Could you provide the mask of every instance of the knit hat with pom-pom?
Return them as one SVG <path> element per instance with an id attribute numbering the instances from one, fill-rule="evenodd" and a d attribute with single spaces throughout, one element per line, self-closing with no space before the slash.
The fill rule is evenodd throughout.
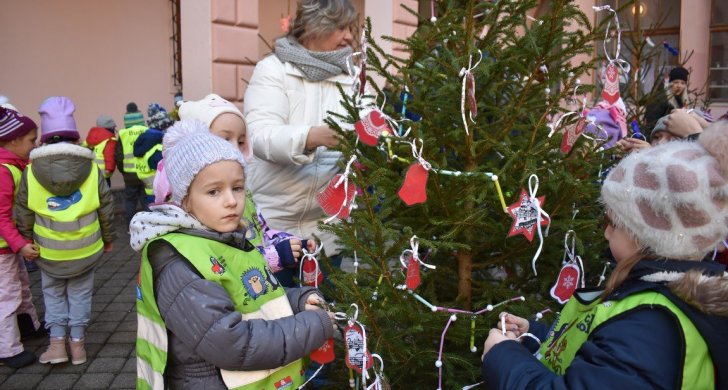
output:
<path id="1" fill-rule="evenodd" d="M 728 143 L 728 121 L 720 121 L 713 124 L 700 134 L 699 141 L 674 141 L 631 154 L 623 159 L 609 174 L 602 188 L 601 199 L 611 213 L 616 226 L 624 228 L 651 253 L 660 257 L 690 260 L 700 260 L 728 235 Z"/>
<path id="2" fill-rule="evenodd" d="M 241 111 L 232 103 L 216 94 L 210 94 L 201 100 L 193 101 L 186 101 L 180 102 L 178 111 L 180 119 L 196 119 L 201 121 L 209 128 L 220 115 L 227 113 L 239 116 L 248 127 L 245 118 Z M 246 130 L 245 150 L 242 151 L 248 161 L 252 155 L 251 143 L 250 142 L 248 133 Z"/>
<path id="3" fill-rule="evenodd" d="M 210 133 L 208 128 L 202 122 L 195 120 L 183 120 L 176 123 L 167 130 L 163 140 L 165 168 L 172 192 L 172 200 L 180 204 L 186 196 L 190 185 L 198 173 L 205 167 L 217 162 L 229 160 L 238 162 L 245 169 L 245 159 L 238 150 L 225 140 Z"/>

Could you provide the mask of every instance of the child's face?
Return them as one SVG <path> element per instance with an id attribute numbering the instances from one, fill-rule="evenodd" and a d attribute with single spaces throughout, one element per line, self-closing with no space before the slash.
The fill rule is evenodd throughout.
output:
<path id="1" fill-rule="evenodd" d="M 686 82 L 682 80 L 673 80 L 671 83 L 671 91 L 673 95 L 681 95 L 685 89 L 686 87 Z"/>
<path id="2" fill-rule="evenodd" d="M 216 118 L 210 125 L 210 131 L 211 133 L 224 139 L 237 148 L 241 153 L 245 153 L 246 131 L 245 123 L 240 116 L 230 113 L 223 113 Z"/>
<path id="3" fill-rule="evenodd" d="M 218 232 L 224 233 L 238 230 L 245 204 L 244 170 L 238 162 L 227 160 L 209 165 L 200 171 L 190 185 L 187 196 L 183 201 L 183 208 L 198 219 L 204 225 Z"/>
<path id="4" fill-rule="evenodd" d="M 30 132 L 23 136 L 14 140 L 9 143 L 10 148 L 9 149 L 19 157 L 28 161 L 30 152 L 34 149 L 36 145 L 37 135 L 37 129 L 30 130 Z"/>
<path id="5" fill-rule="evenodd" d="M 604 236 L 609 242 L 609 246 L 612 254 L 617 262 L 624 260 L 638 253 L 639 249 L 638 245 L 628 232 L 621 228 L 615 227 L 608 212 L 607 214 L 607 225 L 605 229 Z"/>

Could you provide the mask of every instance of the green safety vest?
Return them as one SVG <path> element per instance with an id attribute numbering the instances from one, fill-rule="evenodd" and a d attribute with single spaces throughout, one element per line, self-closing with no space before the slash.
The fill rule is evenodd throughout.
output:
<path id="1" fill-rule="evenodd" d="M 77 191 L 66 197 L 61 197 L 51 193 L 40 184 L 33 174 L 30 164 L 27 169 L 28 191 L 28 206 L 35 214 L 35 221 L 33 227 L 33 238 L 40 249 L 40 255 L 43 259 L 57 261 L 64 261 L 84 259 L 96 254 L 104 248 L 97 211 L 100 205 L 98 189 L 99 170 L 93 165 L 89 175 Z"/>
<path id="2" fill-rule="evenodd" d="M 103 173 L 104 178 L 109 178 L 113 172 L 107 172 L 106 167 L 105 161 L 104 150 L 109 140 L 117 140 L 113 137 L 107 139 L 96 145 L 92 147 L 89 146 L 85 140 L 82 145 L 90 149 L 94 152 L 95 156 L 94 161 L 95 163 Z"/>
<path id="3" fill-rule="evenodd" d="M 539 352 L 540 359 L 551 371 L 563 376 L 582 345 L 593 331 L 611 320 L 619 317 L 625 313 L 643 307 L 661 307 L 670 311 L 679 321 L 684 338 L 685 352 L 684 356 L 681 388 L 714 389 L 714 366 L 705 341 L 693 323 L 671 300 L 656 291 L 642 291 L 618 301 L 602 301 L 598 298 L 588 303 L 582 303 L 576 294 L 568 301 L 547 338 L 541 345 Z M 647 323 L 645 329 L 649 331 Z"/>
<path id="4" fill-rule="evenodd" d="M 154 196 L 153 186 L 156 169 L 152 169 L 149 165 L 148 160 L 155 152 L 162 150 L 162 144 L 157 144 L 151 148 L 141 157 L 135 157 L 135 168 L 137 176 L 144 184 L 146 196 Z"/>
<path id="5" fill-rule="evenodd" d="M 19 183 L 22 175 L 22 171 L 14 165 L 6 163 L 1 164 L 2 166 L 7 168 L 11 175 L 14 183 L 14 195 L 18 195 L 17 194 L 19 187 Z M 0 236 L 0 249 L 3 249 L 9 247 L 8 243 Z"/>
<path id="6" fill-rule="evenodd" d="M 134 143 L 141 134 L 148 129 L 146 126 L 140 125 L 136 125 L 131 127 L 123 129 L 119 131 L 119 141 L 122 145 L 123 159 L 123 173 L 136 173 L 135 161 L 135 157 L 133 153 Z"/>
<path id="7" fill-rule="evenodd" d="M 262 256 L 257 250 L 247 252 L 213 240 L 180 233 L 170 233 L 156 239 L 167 241 L 207 280 L 217 283 L 227 291 L 237 311 L 241 313 L 243 320 L 260 319 L 272 320 L 293 315 L 283 287 L 279 285 Z M 144 389 L 164 390 L 164 374 L 167 362 L 168 346 L 167 329 L 158 309 L 154 293 L 153 271 L 147 255 L 148 242 L 142 252 L 142 258 L 137 290 L 137 311 L 138 325 L 136 346 L 137 364 L 137 389 Z M 226 385 L 229 389 L 260 390 L 295 389 L 303 383 L 304 361 L 299 359 L 283 367 L 265 370 L 238 372 L 219 370 Z"/>
<path id="8" fill-rule="evenodd" d="M 263 245 L 263 238 L 257 212 L 257 208 L 252 198 L 250 191 L 246 190 L 245 207 L 242 217 L 248 231 L 247 237 L 246 237 L 251 244 L 257 247 Z"/>

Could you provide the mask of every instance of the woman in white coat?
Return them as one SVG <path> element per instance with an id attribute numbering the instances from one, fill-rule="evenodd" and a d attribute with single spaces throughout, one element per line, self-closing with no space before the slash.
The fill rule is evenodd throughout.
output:
<path id="1" fill-rule="evenodd" d="M 300 0 L 295 19 L 288 35 L 275 41 L 275 53 L 260 61 L 256 66 L 245 94 L 244 113 L 247 119 L 254 157 L 249 165 L 246 183 L 252 191 L 254 199 L 272 228 L 289 232 L 305 238 L 314 234 L 322 240 L 326 254 L 332 258 L 333 266 L 340 266 L 339 249 L 334 236 L 317 228 L 318 224 L 325 216 L 315 197 L 340 170 L 336 163 L 342 158 L 341 153 L 327 149 L 339 144 L 338 134 L 324 123 L 329 112 L 345 114 L 337 84 L 347 93 L 352 90 L 353 78 L 348 74 L 347 61 L 352 54 L 353 30 L 358 20 L 358 14 L 349 0 Z"/>

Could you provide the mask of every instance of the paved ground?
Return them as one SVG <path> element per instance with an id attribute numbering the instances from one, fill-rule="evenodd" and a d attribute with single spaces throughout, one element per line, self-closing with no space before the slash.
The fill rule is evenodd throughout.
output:
<path id="1" fill-rule="evenodd" d="M 92 310 L 92 320 L 86 335 L 87 363 L 75 366 L 71 362 L 55 365 L 50 365 L 38 363 L 16 370 L 0 365 L 0 389 L 6 390 L 17 389 L 134 389 L 136 375 L 134 346 L 136 334 L 135 288 L 140 256 L 132 250 L 128 243 L 129 239 L 122 216 L 117 214 L 117 239 L 112 252 L 101 259 L 95 274 L 95 285 Z M 39 270 L 30 274 L 31 288 L 38 313 L 42 320 L 44 311 Z M 40 355 L 49 343 L 47 338 L 26 341 L 25 348 Z"/>

